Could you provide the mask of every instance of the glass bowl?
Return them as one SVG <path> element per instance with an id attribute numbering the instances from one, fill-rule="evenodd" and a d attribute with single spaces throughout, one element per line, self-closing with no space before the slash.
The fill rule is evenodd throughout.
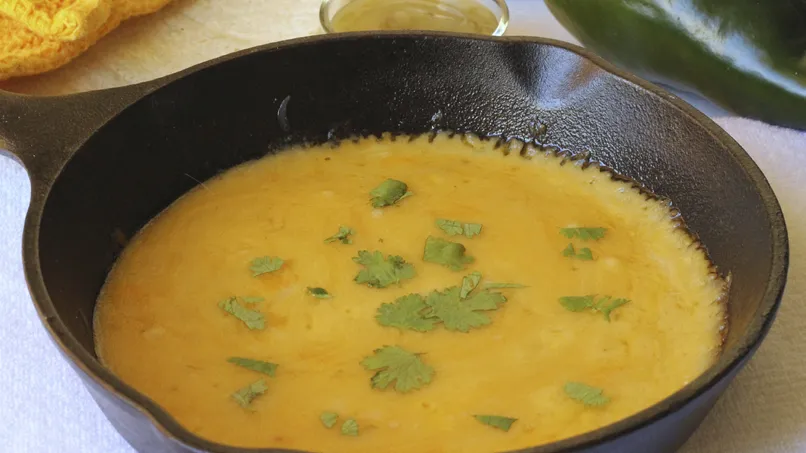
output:
<path id="1" fill-rule="evenodd" d="M 328 33 L 335 33 L 349 31 L 396 30 L 414 30 L 447 31 L 477 33 L 498 36 L 504 35 L 509 23 L 509 11 L 506 0 L 323 0 L 320 9 L 320 22 L 323 29 Z M 358 17 L 365 19 L 365 23 L 346 27 L 339 27 L 338 23 L 334 24 L 334 18 L 348 7 L 365 7 L 365 11 L 382 6 L 387 6 L 387 11 L 377 14 L 384 14 L 387 18 L 388 23 L 383 26 L 372 26 L 372 14 L 364 14 Z M 428 15 L 429 26 L 425 27 L 411 26 L 401 26 L 401 22 L 407 22 L 398 20 L 394 24 L 391 15 L 408 14 L 401 9 L 408 8 L 419 8 L 438 9 L 446 14 L 439 14 L 438 18 L 431 13 L 423 13 Z M 491 23 L 484 32 L 468 29 L 474 24 L 469 24 L 460 17 L 456 16 L 469 11 L 465 7 L 471 7 L 485 16 L 490 13 L 489 21 L 484 20 Z M 493 24 L 493 17 L 497 24 Z"/>

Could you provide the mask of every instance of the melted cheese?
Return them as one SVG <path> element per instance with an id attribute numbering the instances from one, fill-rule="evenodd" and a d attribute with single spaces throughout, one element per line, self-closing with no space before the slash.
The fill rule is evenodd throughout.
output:
<path id="1" fill-rule="evenodd" d="M 322 452 L 467 453 L 509 450 L 551 442 L 608 425 L 660 401 L 700 375 L 717 358 L 725 314 L 720 299 L 722 282 L 710 273 L 707 258 L 671 220 L 668 208 L 593 167 L 586 169 L 540 153 L 528 161 L 515 153 L 505 156 L 489 143 L 439 137 L 431 145 L 425 139 L 346 142 L 337 148 L 292 149 L 231 170 L 185 195 L 150 223 L 132 240 L 112 271 L 99 299 L 95 319 L 98 355 L 114 373 L 167 409 L 181 424 L 206 439 L 243 447 L 280 447 Z M 503 290 L 509 301 L 491 315 L 492 324 L 465 334 L 438 329 L 426 334 L 380 326 L 374 318 L 378 306 L 413 292 L 425 293 L 457 284 L 469 270 L 479 270 L 487 281 L 527 283 L 528 288 Z M 423 356 L 436 373 L 430 386 L 405 394 L 370 388 L 371 374 L 358 363 L 382 345 L 398 345 Z M 446 237 L 434 226 L 437 217 L 482 223 L 482 235 L 460 240 L 477 261 L 464 273 L 422 261 L 424 240 L 430 235 Z M 350 259 L 363 249 L 401 256 L 416 267 L 417 277 L 386 289 L 371 289 L 353 282 L 359 267 Z M 264 376 L 226 362 L 232 355 L 279 363 L 276 378 L 265 378 L 270 389 L 245 411 L 229 395 Z M 615 310 L 609 324 L 601 314 L 569 312 L 557 300 L 563 296 L 591 294 L 630 298 L 631 302 Z M 256 307 L 266 315 L 267 329 L 255 332 L 221 310 L 216 303 L 233 295 L 265 297 Z M 607 227 L 606 238 L 593 242 L 572 241 L 592 249 L 595 261 L 573 260 L 561 254 L 570 241 L 558 232 L 564 226 Z M 407 182 L 413 195 L 392 208 L 371 209 L 368 192 L 388 177 Z M 611 403 L 592 409 L 568 398 L 562 387 L 571 380 L 603 388 Z M 325 410 L 358 420 L 360 436 L 342 436 L 338 427 L 325 429 L 318 418 Z M 281 271 L 252 278 L 249 261 L 265 254 L 287 259 Z M 472 414 L 502 415 L 519 419 L 508 433 L 480 424 Z M 353 245 L 324 242 L 343 224 L 356 230 Z M 335 298 L 320 301 L 307 294 L 306 287 L 325 287 Z"/>

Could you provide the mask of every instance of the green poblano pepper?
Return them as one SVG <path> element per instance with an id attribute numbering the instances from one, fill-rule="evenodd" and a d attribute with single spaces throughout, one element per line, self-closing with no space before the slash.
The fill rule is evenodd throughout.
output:
<path id="1" fill-rule="evenodd" d="M 545 0 L 558 21 L 584 45 L 606 59 L 647 79 L 686 91 L 694 91 L 736 114 L 783 126 L 806 130 L 806 0 Z"/>

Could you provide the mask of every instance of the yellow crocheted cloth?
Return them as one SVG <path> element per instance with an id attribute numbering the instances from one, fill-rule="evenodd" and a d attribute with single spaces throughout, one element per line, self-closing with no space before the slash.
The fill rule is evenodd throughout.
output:
<path id="1" fill-rule="evenodd" d="M 171 0 L 0 0 L 0 80 L 45 72 L 60 67 L 79 55 L 127 18 L 157 11 Z"/>

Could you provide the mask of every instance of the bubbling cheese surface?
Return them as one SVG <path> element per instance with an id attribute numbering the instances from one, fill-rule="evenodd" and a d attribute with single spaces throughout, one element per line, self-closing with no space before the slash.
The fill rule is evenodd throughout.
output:
<path id="1" fill-rule="evenodd" d="M 530 159 L 495 148 L 491 142 L 438 136 L 431 144 L 426 138 L 366 139 L 331 146 L 293 149 L 233 168 L 183 196 L 140 231 L 121 254 L 100 295 L 95 316 L 96 347 L 101 360 L 115 374 L 165 408 L 182 425 L 206 439 L 235 446 L 285 448 L 319 452 L 484 453 L 517 449 L 551 442 L 606 426 L 661 401 L 703 373 L 718 358 L 725 321 L 722 281 L 714 276 L 704 252 L 671 220 L 669 208 L 594 167 L 584 168 L 551 155 L 537 153 Z M 382 326 L 375 318 L 379 306 L 405 295 L 456 286 L 471 271 L 481 272 L 484 282 L 515 282 L 528 287 L 498 290 L 509 299 L 498 310 L 486 312 L 492 323 L 465 333 L 439 328 L 425 333 Z M 359 363 L 383 345 L 397 345 L 420 356 L 435 371 L 430 384 L 406 393 L 372 388 L 370 372 Z M 415 267 L 416 277 L 385 288 L 371 288 L 353 281 L 361 267 L 351 260 L 361 249 L 401 256 Z M 463 243 L 475 261 L 460 272 L 423 260 L 423 246 L 429 235 Z M 564 296 L 607 295 L 631 301 L 612 312 L 610 322 L 594 311 L 571 312 L 558 301 Z M 265 329 L 252 330 L 217 305 L 231 296 L 260 296 L 266 301 L 247 306 L 265 315 Z M 372 208 L 369 192 L 389 177 L 407 183 L 412 194 L 390 207 Z M 610 402 L 594 408 L 571 398 L 563 389 L 567 382 L 580 382 L 603 390 Z M 439 218 L 483 224 L 480 236 L 448 236 L 434 225 Z M 244 409 L 231 398 L 231 394 L 263 377 L 269 389 Z M 274 378 L 227 362 L 233 355 L 279 364 Z M 286 263 L 278 271 L 253 277 L 249 262 L 260 256 L 280 256 Z M 606 227 L 606 237 L 588 242 L 563 236 L 561 227 Z M 479 423 L 476 413 L 518 418 L 508 432 Z M 352 244 L 323 242 L 342 225 L 353 228 Z M 591 249 L 593 260 L 576 259 L 562 254 L 569 243 Z M 359 436 L 343 436 L 340 426 L 349 417 L 359 424 Z M 327 410 L 340 415 L 337 425 L 327 430 L 318 417 Z M 322 300 L 309 295 L 307 287 L 323 287 L 334 297 Z"/>

